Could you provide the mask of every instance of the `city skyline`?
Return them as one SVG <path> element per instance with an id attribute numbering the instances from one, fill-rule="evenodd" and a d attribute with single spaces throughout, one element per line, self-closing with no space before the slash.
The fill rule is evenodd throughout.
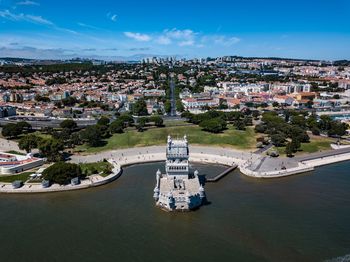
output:
<path id="1" fill-rule="evenodd" d="M 346 17 L 350 9 L 349 1 L 341 0 L 330 2 L 325 0 L 305 2 L 299 0 L 283 4 L 279 1 L 251 1 L 247 3 L 223 0 L 212 3 L 193 1 L 189 2 L 179 1 L 174 5 L 158 1 L 147 3 L 139 1 L 132 5 L 128 3 L 111 3 L 107 1 L 88 3 L 80 1 L 71 2 L 65 1 L 18 1 L 0 0 L 0 57 L 16 57 L 46 59 L 66 59 L 76 57 L 111 59 L 126 57 L 161 56 L 199 57 L 233 55 L 248 56 L 297 58 L 331 60 L 350 59 L 350 34 L 348 30 L 350 23 Z"/>

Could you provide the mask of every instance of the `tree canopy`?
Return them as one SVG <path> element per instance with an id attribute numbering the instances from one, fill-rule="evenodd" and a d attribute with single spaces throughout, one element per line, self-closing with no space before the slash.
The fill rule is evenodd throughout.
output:
<path id="1" fill-rule="evenodd" d="M 49 180 L 50 182 L 57 183 L 61 185 L 69 184 L 72 178 L 77 178 L 75 177 L 83 178 L 86 176 L 83 174 L 79 165 L 73 163 L 57 162 L 43 171 L 43 177 L 45 180 Z"/>

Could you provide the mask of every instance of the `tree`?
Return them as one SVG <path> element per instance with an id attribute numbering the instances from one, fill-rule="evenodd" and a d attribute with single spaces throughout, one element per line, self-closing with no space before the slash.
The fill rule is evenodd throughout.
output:
<path id="1" fill-rule="evenodd" d="M 77 132 L 72 134 L 71 133 L 71 137 L 70 140 L 72 145 L 78 145 L 82 144 L 82 140 L 79 132 Z"/>
<path id="2" fill-rule="evenodd" d="M 127 124 L 128 126 L 129 124 L 129 126 L 133 124 L 134 123 L 134 119 L 132 115 L 129 113 L 125 113 L 121 114 L 118 118 L 118 120 L 120 120 L 123 124 L 125 128 Z"/>
<path id="3" fill-rule="evenodd" d="M 237 120 L 235 121 L 234 122 L 234 126 L 235 126 L 237 130 L 246 130 L 246 126 L 244 121 L 242 120 Z"/>
<path id="4" fill-rule="evenodd" d="M 143 126 L 141 127 L 145 127 L 146 123 L 150 122 L 149 121 L 149 118 L 145 117 L 142 117 L 137 120 L 138 125 Z"/>
<path id="5" fill-rule="evenodd" d="M 39 142 L 38 147 L 39 149 L 41 154 L 45 157 L 46 157 L 49 162 L 55 162 L 60 161 L 63 159 L 62 150 L 64 149 L 64 145 L 62 141 L 57 139 L 43 139 Z"/>
<path id="6" fill-rule="evenodd" d="M 250 116 L 246 116 L 243 118 L 243 122 L 245 126 L 253 126 L 253 118 Z"/>
<path id="7" fill-rule="evenodd" d="M 104 126 L 108 126 L 110 122 L 110 119 L 108 118 L 109 117 L 103 116 L 98 120 L 97 125 Z"/>
<path id="8" fill-rule="evenodd" d="M 299 140 L 297 139 L 299 138 L 293 138 L 291 142 L 292 149 L 293 153 L 297 152 L 299 150 L 301 146 L 301 144 Z"/>
<path id="9" fill-rule="evenodd" d="M 65 106 L 73 106 L 77 103 L 77 99 L 74 97 L 68 96 L 70 97 L 64 98 L 66 99 L 62 99 L 62 104 Z"/>
<path id="10" fill-rule="evenodd" d="M 27 122 L 25 121 L 21 121 L 17 123 L 18 128 L 20 129 L 23 134 L 24 131 L 28 132 L 32 130 L 32 126 Z"/>
<path id="11" fill-rule="evenodd" d="M 71 137 L 71 130 L 67 128 L 64 128 L 61 132 L 57 132 L 57 134 L 56 138 L 59 139 L 63 140 L 66 144 L 67 141 L 68 143 Z"/>
<path id="12" fill-rule="evenodd" d="M 80 166 L 76 164 L 72 163 L 58 162 L 47 168 L 43 171 L 43 178 L 50 181 L 54 183 L 57 183 L 61 185 L 69 184 L 72 178 L 84 178 L 85 176 L 82 172 Z"/>
<path id="13" fill-rule="evenodd" d="M 306 128 L 306 120 L 304 116 L 302 115 L 294 115 L 291 120 L 291 124 L 302 128 Z"/>
<path id="14" fill-rule="evenodd" d="M 252 112 L 252 115 L 255 120 L 259 120 L 258 119 L 260 115 L 259 111 L 256 110 Z"/>
<path id="15" fill-rule="evenodd" d="M 320 131 L 319 128 L 315 127 L 312 127 L 311 131 L 313 135 L 319 136 L 320 135 Z"/>
<path id="16" fill-rule="evenodd" d="M 214 119 L 210 119 L 202 121 L 199 125 L 199 126 L 203 128 L 203 130 L 214 133 L 218 133 L 226 129 L 226 121 L 225 121 L 220 118 L 212 118 Z"/>
<path id="17" fill-rule="evenodd" d="M 171 111 L 171 103 L 168 99 L 164 104 L 164 108 L 165 112 L 169 114 Z"/>
<path id="18" fill-rule="evenodd" d="M 134 104 L 133 109 L 133 113 L 138 116 L 143 116 L 148 115 L 148 112 L 146 103 L 144 99 L 141 99 L 139 100 Z"/>
<path id="19" fill-rule="evenodd" d="M 275 101 L 272 103 L 272 106 L 276 108 L 277 107 L 279 107 L 279 103 Z"/>
<path id="20" fill-rule="evenodd" d="M 110 124 L 109 129 L 112 134 L 115 133 L 123 133 L 124 125 L 124 123 L 119 119 L 114 121 Z"/>
<path id="21" fill-rule="evenodd" d="M 284 144 L 286 140 L 286 136 L 282 133 L 278 133 L 271 135 L 271 140 L 274 145 L 278 147 L 284 146 Z"/>
<path id="22" fill-rule="evenodd" d="M 288 142 L 286 145 L 285 152 L 288 157 L 292 157 L 293 155 L 293 146 L 291 142 Z"/>
<path id="23" fill-rule="evenodd" d="M 2 129 L 2 135 L 7 138 L 17 138 L 21 133 L 22 135 L 22 129 L 16 124 L 11 123 L 4 125 Z"/>
<path id="24" fill-rule="evenodd" d="M 45 96 L 40 96 L 42 95 L 37 94 L 34 99 L 38 102 L 50 102 L 50 98 Z"/>
<path id="25" fill-rule="evenodd" d="M 259 124 L 255 126 L 255 132 L 260 133 L 265 133 L 266 129 L 266 126 L 262 124 Z"/>
<path id="26" fill-rule="evenodd" d="M 184 111 L 184 107 L 182 102 L 180 101 L 182 100 L 177 100 L 176 103 L 176 110 L 179 112 L 183 112 Z"/>
<path id="27" fill-rule="evenodd" d="M 325 131 L 330 129 L 331 128 L 331 124 L 333 120 L 332 120 L 330 116 L 326 115 L 323 115 L 320 117 L 320 121 L 318 123 L 319 127 L 321 130 L 325 130 Z"/>
<path id="28" fill-rule="evenodd" d="M 37 148 L 41 141 L 41 138 L 36 136 L 37 135 L 30 134 L 23 137 L 19 140 L 19 144 L 18 145 L 21 150 L 25 150 L 28 153 L 30 153 L 32 149 Z"/>
<path id="29" fill-rule="evenodd" d="M 70 119 L 66 119 L 60 123 L 60 127 L 63 129 L 68 129 L 72 131 L 73 130 L 77 128 L 77 124 L 74 120 Z"/>
<path id="30" fill-rule="evenodd" d="M 154 122 L 154 125 L 158 127 L 162 127 L 163 125 L 163 119 L 159 116 L 154 116 L 150 117 L 150 122 Z"/>
<path id="31" fill-rule="evenodd" d="M 331 136 L 340 137 L 345 135 L 348 128 L 348 124 L 340 122 L 341 121 L 332 121 L 330 125 L 330 129 L 328 131 L 328 136 Z"/>
<path id="32" fill-rule="evenodd" d="M 98 125 L 93 125 L 85 128 L 86 129 L 81 132 L 81 138 L 87 142 L 90 146 L 95 147 L 99 145 L 101 141 L 103 135 L 101 129 Z"/>

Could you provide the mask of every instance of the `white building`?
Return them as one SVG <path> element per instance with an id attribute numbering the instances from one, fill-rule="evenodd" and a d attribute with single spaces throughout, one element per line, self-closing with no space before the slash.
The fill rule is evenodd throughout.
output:
<path id="1" fill-rule="evenodd" d="M 9 175 L 19 173 L 33 168 L 38 167 L 44 164 L 44 159 L 34 157 L 30 154 L 24 156 L 22 155 L 12 154 L 0 152 L 0 174 L 3 175 Z"/>
<path id="2" fill-rule="evenodd" d="M 196 171 L 192 174 L 190 174 L 189 165 L 189 151 L 188 142 L 186 136 L 181 140 L 174 140 L 168 135 L 166 154 L 167 158 L 166 163 L 166 174 L 161 174 L 160 170 L 157 171 L 156 176 L 156 185 L 154 191 L 154 197 L 157 206 L 168 211 L 188 211 L 200 207 L 205 199 L 205 192 L 203 187 L 200 183 L 198 175 L 198 171 Z"/>

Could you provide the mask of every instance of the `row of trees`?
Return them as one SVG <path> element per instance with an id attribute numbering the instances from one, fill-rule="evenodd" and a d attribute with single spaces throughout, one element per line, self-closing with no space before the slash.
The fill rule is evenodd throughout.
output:
<path id="1" fill-rule="evenodd" d="M 25 133 L 28 133 L 32 131 L 32 126 L 28 123 L 24 121 L 23 121 L 16 123 L 10 123 L 3 126 L 2 131 L 2 135 L 7 138 L 10 139 L 14 139 L 21 135 Z"/>
<path id="2" fill-rule="evenodd" d="M 45 157 L 52 162 L 58 161 L 63 159 L 63 152 L 64 148 L 69 148 L 86 143 L 90 146 L 95 147 L 100 146 L 105 139 L 116 133 L 123 133 L 126 127 L 134 125 L 134 120 L 131 114 L 126 113 L 118 116 L 112 123 L 108 117 L 104 116 L 99 119 L 96 125 L 89 126 L 82 130 L 78 129 L 76 122 L 70 119 L 64 120 L 60 125 L 60 129 L 55 129 L 48 127 L 42 131 L 51 136 L 48 138 L 44 138 L 35 134 L 28 134 L 20 138 L 19 143 L 20 149 L 30 152 L 34 149 L 39 149 L 41 155 Z M 135 125 L 138 131 L 143 131 L 147 125 L 153 125 L 157 127 L 163 127 L 163 119 L 159 116 L 151 116 L 149 117 L 140 117 Z M 32 127 L 24 125 L 25 124 L 21 122 L 17 124 L 9 124 L 3 127 L 3 136 L 16 138 L 23 133 L 26 127 L 28 130 Z M 15 132 L 14 130 L 20 130 Z"/>
<path id="3" fill-rule="evenodd" d="M 49 162 L 54 162 L 63 160 L 63 156 L 64 144 L 62 140 L 53 138 L 45 139 L 47 138 L 42 138 L 34 134 L 28 134 L 20 139 L 19 144 L 18 144 L 20 149 L 24 150 L 29 153 L 30 152 L 34 149 L 37 148 L 39 149 L 40 153 L 43 157 L 46 157 Z"/>
<path id="4" fill-rule="evenodd" d="M 298 123 L 300 118 L 299 115 L 295 114 L 292 119 L 292 121 L 286 121 L 286 119 L 281 117 L 274 111 L 270 112 L 263 113 L 262 118 L 262 123 L 255 126 L 255 132 L 268 134 L 271 139 L 271 141 L 274 145 L 278 147 L 285 146 L 288 141 L 287 139 L 291 140 L 292 148 L 294 152 L 300 148 L 301 143 L 305 143 L 309 142 L 310 138 L 307 133 L 303 126 Z"/>
<path id="5" fill-rule="evenodd" d="M 253 117 L 257 118 L 259 114 L 258 111 L 250 111 L 249 109 L 244 112 L 226 112 L 211 110 L 201 114 L 193 114 L 188 112 L 184 112 L 181 117 L 187 118 L 189 122 L 200 126 L 203 130 L 214 133 L 218 133 L 221 132 L 227 128 L 227 124 L 232 124 L 238 130 L 245 130 L 247 126 L 253 125 Z"/>
<path id="6" fill-rule="evenodd" d="M 280 115 L 275 112 L 267 112 L 262 114 L 262 123 L 255 126 L 255 132 L 267 134 L 270 138 L 272 143 L 277 147 L 286 146 L 286 153 L 289 157 L 300 149 L 302 143 L 309 143 L 310 138 L 306 131 L 310 131 L 315 135 L 319 135 L 322 133 L 326 134 L 331 137 L 340 137 L 346 134 L 346 132 L 348 125 L 339 121 L 332 120 L 329 116 L 321 116 L 319 120 L 315 115 L 309 116 L 309 112 L 291 111 L 286 110 Z"/>

